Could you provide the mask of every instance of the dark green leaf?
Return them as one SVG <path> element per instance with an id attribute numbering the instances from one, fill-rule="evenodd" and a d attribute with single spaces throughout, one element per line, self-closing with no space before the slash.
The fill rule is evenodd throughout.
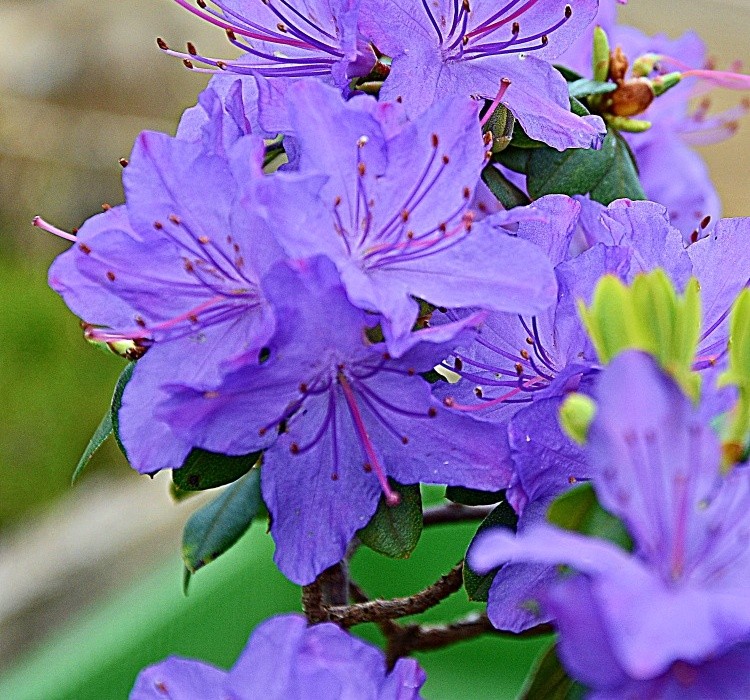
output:
<path id="1" fill-rule="evenodd" d="M 564 78 L 567 82 L 574 82 L 583 79 L 583 76 L 573 70 L 561 65 L 555 64 L 553 67 L 559 72 L 561 73 Z"/>
<path id="2" fill-rule="evenodd" d="M 587 689 L 569 677 L 563 668 L 558 658 L 555 644 L 553 644 L 536 661 L 529 674 L 519 696 L 519 700 L 579 700 L 586 696 Z"/>
<path id="3" fill-rule="evenodd" d="M 632 550 L 632 542 L 625 527 L 621 521 L 602 508 L 599 503 L 591 483 L 585 483 L 564 493 L 553 501 L 547 512 L 547 520 L 553 524 L 564 529 L 607 540 L 627 550 Z"/>
<path id="4" fill-rule="evenodd" d="M 134 362 L 130 362 L 126 366 L 118 379 L 110 406 L 90 440 L 84 452 L 78 462 L 72 476 L 71 483 L 75 483 L 93 456 L 110 435 L 114 432 L 114 417 L 120 406 L 124 389 L 132 374 Z"/>
<path id="5" fill-rule="evenodd" d="M 419 485 L 403 486 L 389 479 L 392 488 L 399 493 L 401 500 L 397 506 L 388 506 L 383 496 L 373 517 L 357 534 L 362 543 L 371 549 L 391 558 L 408 558 L 415 548 L 421 535 L 423 523 L 421 491 Z"/>
<path id="6" fill-rule="evenodd" d="M 533 151 L 531 149 L 517 148 L 511 146 L 493 156 L 493 161 L 499 163 L 513 171 L 525 174 L 530 155 Z"/>
<path id="7" fill-rule="evenodd" d="M 587 107 L 580 101 L 576 98 L 571 96 L 569 99 L 571 110 L 572 113 L 576 115 L 581 117 L 588 116 L 591 114 Z"/>
<path id="8" fill-rule="evenodd" d="M 604 178 L 591 191 L 591 198 L 605 205 L 609 204 L 616 199 L 625 198 L 633 200 L 645 200 L 646 196 L 640 183 L 634 158 L 626 141 L 618 133 L 610 132 L 613 136 L 615 141 L 615 153 L 612 165 Z"/>
<path id="9" fill-rule="evenodd" d="M 172 478 L 175 485 L 180 491 L 199 491 L 219 487 L 235 481 L 249 471 L 257 462 L 261 453 L 257 452 L 242 456 L 229 456 L 215 453 L 195 448 L 190 453 L 182 467 L 172 471 Z"/>
<path id="10" fill-rule="evenodd" d="M 497 168 L 492 165 L 487 165 L 482 172 L 482 178 L 494 196 L 495 196 L 505 209 L 511 209 L 518 206 L 523 206 L 530 203 L 529 198 L 517 187 L 504 176 Z"/>
<path id="11" fill-rule="evenodd" d="M 465 589 L 470 600 L 484 602 L 488 600 L 488 593 L 493 580 L 499 568 L 483 574 L 475 573 L 466 563 L 463 572 Z M 473 539 L 485 530 L 494 527 L 503 527 L 515 531 L 518 519 L 516 514 L 512 507 L 507 501 L 503 501 L 490 513 L 480 525 Z"/>
<path id="12" fill-rule="evenodd" d="M 126 386 L 132 376 L 136 363 L 131 361 L 124 369 L 117 381 L 111 405 L 111 421 L 113 433 L 118 445 L 127 459 L 127 453 L 119 435 L 119 413 L 122 403 L 122 397 Z"/>
<path id="13" fill-rule="evenodd" d="M 518 122 L 516 122 L 512 139 L 510 145 L 522 149 L 532 149 L 545 147 L 544 143 L 531 138 L 527 135 Z"/>
<path id="14" fill-rule="evenodd" d="M 591 95 L 605 94 L 614 91 L 617 87 L 616 83 L 608 82 L 601 82 L 593 80 L 581 78 L 568 84 L 568 89 L 570 97 L 579 98 L 577 99 Z"/>
<path id="15" fill-rule="evenodd" d="M 586 194 L 599 184 L 608 173 L 613 164 L 617 148 L 617 138 L 610 132 L 606 136 L 600 150 L 588 149 L 570 149 L 560 152 L 550 148 L 537 149 L 530 152 L 526 168 L 528 191 L 533 200 L 547 194 Z"/>
<path id="16" fill-rule="evenodd" d="M 112 433 L 111 411 L 108 410 L 91 438 L 74 471 L 72 476 L 71 483 L 74 483 L 87 465 L 90 460 L 104 442 Z"/>
<path id="17" fill-rule="evenodd" d="M 232 484 L 215 499 L 197 511 L 188 519 L 183 532 L 182 554 L 185 565 L 192 574 L 214 560 L 233 546 L 246 531 L 263 506 L 260 490 L 260 469 L 254 469 Z"/>
<path id="18" fill-rule="evenodd" d="M 470 506 L 475 506 L 490 505 L 498 503 L 503 500 L 505 494 L 504 490 L 492 492 L 453 486 L 446 487 L 445 497 L 452 502 Z"/>

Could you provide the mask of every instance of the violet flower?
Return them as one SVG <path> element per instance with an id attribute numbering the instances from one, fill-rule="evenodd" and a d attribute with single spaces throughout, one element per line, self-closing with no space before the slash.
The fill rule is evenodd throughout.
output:
<path id="1" fill-rule="evenodd" d="M 411 116 L 425 112 L 434 104 L 448 97 L 478 97 L 483 98 L 506 105 L 531 137 L 543 141 L 560 150 L 572 147 L 598 147 L 606 130 L 599 117 L 580 118 L 570 113 L 567 87 L 562 77 L 548 62 L 563 51 L 582 32 L 595 16 L 597 0 L 513 1 L 497 3 L 492 0 L 442 0 L 430 3 L 423 0 L 362 0 L 359 28 L 379 50 L 393 58 L 391 72 L 381 90 L 381 99 L 402 101 Z"/>
<path id="2" fill-rule="evenodd" d="M 244 363 L 208 392 L 180 386 L 169 386 L 171 398 L 158 413 L 180 436 L 205 449 L 226 454 L 243 454 L 266 447 L 261 474 L 263 496 L 271 514 L 271 533 L 277 545 L 275 561 L 286 576 L 298 584 L 309 584 L 319 573 L 340 560 L 356 531 L 367 524 L 383 493 L 391 506 L 399 501 L 387 477 L 404 484 L 427 483 L 451 484 L 493 490 L 507 486 L 511 474 L 498 463 L 495 427 L 450 410 L 431 397 L 429 384 L 418 374 L 432 369 L 455 346 L 451 339 L 462 329 L 477 325 L 481 316 L 411 334 L 409 347 L 400 359 L 391 358 L 383 343 L 369 343 L 366 335 L 379 319 L 351 305 L 333 264 L 323 256 L 293 264 L 281 263 L 264 278 L 264 294 L 280 319 L 276 334 L 267 344 L 268 357 L 260 365 Z"/>
<path id="3" fill-rule="evenodd" d="M 681 234 L 671 226 L 664 208 L 652 202 L 617 201 L 607 208 L 595 203 L 584 203 L 583 213 L 599 212 L 586 220 L 587 250 L 575 256 L 570 252 L 570 242 L 580 221 L 576 201 L 557 195 L 540 199 L 536 207 L 549 210 L 554 227 L 539 222 L 523 222 L 516 235 L 541 244 L 544 240 L 558 280 L 558 303 L 538 316 L 527 317 L 510 314 L 492 314 L 486 319 L 470 345 L 460 347 L 443 366 L 463 377 L 457 384 L 436 384 L 434 392 L 454 409 L 503 426 L 505 441 L 500 453 L 514 476 L 506 495 L 519 516 L 519 533 L 543 520 L 549 503 L 572 485 L 591 476 L 590 466 L 582 450 L 561 431 L 558 419 L 559 409 L 566 394 L 571 391 L 590 393 L 601 366 L 577 312 L 577 300 L 589 303 L 596 284 L 603 274 L 614 274 L 629 282 L 636 274 L 660 267 L 666 270 L 674 284 L 681 290 L 692 274 L 700 281 L 703 312 L 702 333 L 694 366 L 709 385 L 726 365 L 728 341 L 728 315 L 733 301 L 750 278 L 750 219 L 721 220 L 713 232 L 685 250 Z M 538 607 L 528 603 L 554 574 L 554 567 L 516 563 L 503 568 L 496 576 L 489 594 L 488 614 L 496 627 L 517 632 L 550 619 L 541 617 Z M 719 409 L 730 395 L 726 393 L 711 394 L 714 409 Z"/>
<path id="4" fill-rule="evenodd" d="M 657 367 L 652 357 L 630 350 L 616 357 L 604 372 L 596 388 L 597 413 L 590 431 L 587 453 L 594 469 L 593 481 L 601 505 L 624 521 L 636 545 L 632 555 L 607 542 L 541 525 L 516 538 L 498 530 L 483 536 L 472 549 L 469 562 L 482 571 L 507 561 L 570 565 L 577 575 L 560 578 L 542 598 L 542 606 L 556 618 L 560 633 L 559 652 L 569 673 L 593 690 L 593 697 L 664 696 L 665 689 L 681 692 L 673 697 L 701 698 L 707 687 L 732 689 L 728 697 L 744 697 L 750 689 L 746 673 L 734 674 L 737 667 L 746 668 L 750 649 L 750 553 L 750 472 L 738 467 L 727 475 L 720 474 L 721 452 L 718 439 L 676 384 Z"/>
<path id="5" fill-rule="evenodd" d="M 469 206 L 486 156 L 474 102 L 464 98 L 443 102 L 412 123 L 405 123 L 399 104 L 379 103 L 365 95 L 345 102 L 335 90 L 315 81 L 299 81 L 288 91 L 287 98 L 299 147 L 299 174 L 281 173 L 266 183 L 265 192 L 280 245 L 293 259 L 323 254 L 335 262 L 352 303 L 364 309 L 382 314 L 390 352 L 398 355 L 419 314 L 415 296 L 432 304 L 452 308 L 473 307 L 529 313 L 541 312 L 554 298 L 555 284 L 551 268 L 542 251 L 528 242 L 515 239 L 496 229 L 500 225 L 542 215 L 534 210 L 502 212 L 477 222 Z"/>
<path id="6" fill-rule="evenodd" d="M 187 0 L 174 0 L 181 6 L 206 21 L 225 30 L 230 42 L 245 54 L 240 60 L 220 59 L 202 55 L 191 43 L 186 52 L 173 51 L 160 39 L 159 46 L 168 54 L 182 58 L 187 67 L 200 72 L 225 72 L 271 78 L 317 77 L 333 81 L 339 88 L 344 88 L 352 77 L 367 75 L 376 63 L 376 57 L 366 42 L 359 37 L 357 26 L 359 0 L 214 0 L 193 4 Z"/>
<path id="7" fill-rule="evenodd" d="M 140 358 L 124 393 L 120 413 L 120 435 L 132 466 L 140 472 L 153 472 L 167 464 L 180 467 L 191 447 L 189 443 L 175 438 L 168 426 L 153 419 L 153 406 L 164 398 L 161 387 L 168 382 L 181 382 L 194 387 L 210 387 L 220 379 L 222 362 L 244 353 L 256 354 L 274 331 L 274 317 L 261 292 L 258 278 L 278 250 L 263 221 L 253 215 L 252 207 L 235 208 L 238 185 L 227 159 L 207 154 L 200 143 L 190 143 L 147 131 L 138 138 L 130 162 L 122 174 L 127 203 L 87 220 L 76 237 L 58 231 L 38 218 L 35 224 L 71 239 L 75 244 L 55 261 L 49 272 L 50 286 L 62 296 L 73 312 L 87 322 L 86 333 L 90 339 L 110 343 L 132 341 Z M 263 143 L 251 136 L 236 145 L 235 155 L 242 164 L 243 187 L 247 197 L 262 174 Z M 211 198 L 197 196 L 197 183 L 211 183 Z"/>
<path id="8" fill-rule="evenodd" d="M 254 700 L 262 697 L 271 700 L 317 700 L 321 698 L 340 700 L 359 698 L 369 700 L 418 700 L 426 676 L 416 660 L 404 658 L 398 660 L 392 670 L 387 670 L 384 654 L 377 648 L 351 635 L 332 623 L 309 626 L 302 615 L 287 614 L 268 619 L 256 628 L 234 666 L 228 672 L 200 661 L 171 657 L 140 672 L 129 700 Z"/>

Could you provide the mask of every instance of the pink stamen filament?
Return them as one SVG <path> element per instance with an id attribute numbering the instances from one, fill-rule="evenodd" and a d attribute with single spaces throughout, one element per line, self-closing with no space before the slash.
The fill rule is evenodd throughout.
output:
<path id="1" fill-rule="evenodd" d="M 113 333 L 109 329 L 97 328 L 89 328 L 86 332 L 86 336 L 91 339 L 106 342 L 114 342 L 120 340 L 135 340 L 142 339 L 146 333 L 161 330 L 167 330 L 184 321 L 190 319 L 205 310 L 227 299 L 224 295 L 218 295 L 187 311 L 164 322 L 155 325 L 148 328 L 142 328 L 136 331 Z"/>
<path id="2" fill-rule="evenodd" d="M 32 221 L 32 225 L 56 236 L 68 241 L 73 242 L 77 242 L 77 237 L 70 233 L 64 231 L 50 224 L 37 215 Z"/>
<path id="3" fill-rule="evenodd" d="M 452 409 L 465 412 L 469 412 L 483 410 L 500 404 L 510 399 L 526 388 L 528 388 L 541 381 L 543 381 L 543 377 L 535 377 L 532 379 L 524 382 L 522 386 L 517 387 L 509 392 L 499 397 L 482 403 L 466 405 L 467 404 L 458 404 L 454 402 L 449 403 L 448 407 Z"/>
<path id="4" fill-rule="evenodd" d="M 400 496 L 390 488 L 384 471 L 375 452 L 357 403 L 356 398 L 347 378 L 340 372 L 337 377 L 343 392 L 359 438 L 367 456 L 369 463 L 379 482 L 388 504 L 394 506 L 400 504 Z"/>
<path id="5" fill-rule="evenodd" d="M 496 96 L 490 106 L 485 115 L 480 121 L 480 125 L 483 127 L 489 120 L 497 108 L 511 84 L 510 80 L 504 77 L 501 81 L 500 88 Z"/>
<path id="6" fill-rule="evenodd" d="M 507 8 L 505 8 L 478 27 L 465 35 L 468 38 L 478 35 L 486 34 L 490 33 L 496 29 L 513 21 L 535 5 L 540 0 L 529 0 L 524 5 L 508 16 L 497 21 L 491 24 L 486 23 L 491 22 L 501 15 Z"/>
<path id="7" fill-rule="evenodd" d="M 212 14 L 195 7 L 186 0 L 175 0 L 175 2 L 193 14 L 214 25 L 252 39 L 296 47 L 301 48 L 309 48 L 309 44 L 303 41 L 288 39 L 281 39 L 269 34 L 262 34 L 257 32 L 253 32 L 224 21 Z"/>

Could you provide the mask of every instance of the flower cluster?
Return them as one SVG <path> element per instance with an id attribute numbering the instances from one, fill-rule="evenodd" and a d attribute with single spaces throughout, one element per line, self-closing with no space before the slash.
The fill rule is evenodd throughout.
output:
<path id="1" fill-rule="evenodd" d="M 88 220 L 74 236 L 37 219 L 34 224 L 73 242 L 50 268 L 49 283 L 83 321 L 87 340 L 108 346 L 136 362 L 118 398 L 111 422 L 132 467 L 143 474 L 182 469 L 197 449 L 231 457 L 253 455 L 276 546 L 275 561 L 287 578 L 303 586 L 315 585 L 352 552 L 379 508 L 398 507 L 401 486 L 441 483 L 513 509 L 517 532 L 487 530 L 473 544 L 468 565 L 491 574 L 487 618 L 498 630 L 525 631 L 551 621 L 560 629 L 559 653 L 566 671 L 600 697 L 669 696 L 684 690 L 696 698 L 728 691 L 732 669 L 750 666 L 750 609 L 747 606 L 748 480 L 719 433 L 733 409 L 735 454 L 747 437 L 735 390 L 715 388 L 742 345 L 730 310 L 750 281 L 750 219 L 718 219 L 718 201 L 699 160 L 683 143 L 726 135 L 742 108 L 706 119 L 706 105 L 689 112 L 688 99 L 707 84 L 745 88 L 748 77 L 699 68 L 703 55 L 694 38 L 649 40 L 614 24 L 612 4 L 603 3 L 593 43 L 590 25 L 600 10 L 597 0 L 175 0 L 224 32 L 240 58 L 221 59 L 158 45 L 192 70 L 216 73 L 175 134 L 141 134 L 123 173 L 125 203 Z M 309 627 L 301 616 L 285 616 L 263 623 L 232 671 L 174 658 L 141 673 L 132 698 L 331 697 L 414 698 L 425 677 L 417 665 L 392 651 L 409 636 L 386 615 L 389 672 L 381 654 L 330 623 Z M 633 552 L 595 537 L 561 532 L 543 521 L 580 482 L 592 482 L 599 505 L 629 530 Z M 561 416 L 572 394 L 597 415 L 575 441 Z M 638 163 L 645 192 L 654 201 L 632 201 Z M 335 620 L 330 600 L 309 621 Z M 560 163 L 578 163 L 569 188 Z M 358 590 L 345 581 L 340 609 Z"/>

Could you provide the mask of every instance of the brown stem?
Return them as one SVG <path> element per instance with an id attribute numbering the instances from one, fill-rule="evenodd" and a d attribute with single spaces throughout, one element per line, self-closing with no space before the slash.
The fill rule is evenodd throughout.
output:
<path id="1" fill-rule="evenodd" d="M 393 666 L 400 657 L 408 655 L 415 651 L 422 651 L 440 648 L 486 634 L 516 639 L 534 637 L 550 633 L 554 630 L 550 624 L 540 625 L 518 634 L 498 630 L 494 628 L 485 613 L 480 614 L 474 613 L 463 619 L 448 624 L 432 625 L 413 624 L 400 627 L 397 633 L 388 637 L 386 654 L 389 668 Z"/>
<path id="2" fill-rule="evenodd" d="M 460 589 L 463 583 L 463 562 L 459 562 L 452 570 L 426 589 L 412 596 L 387 600 L 376 600 L 346 605 L 340 605 L 324 607 L 325 619 L 336 623 L 344 627 L 370 622 L 380 622 L 384 620 L 391 620 L 420 613 L 433 607 L 446 598 Z"/>
<path id="3" fill-rule="evenodd" d="M 436 506 L 425 509 L 423 515 L 423 525 L 427 526 L 457 522 L 468 521 L 477 521 L 482 520 L 490 514 L 495 506 L 467 506 L 459 504 L 450 503 L 445 505 Z"/>
<path id="4" fill-rule="evenodd" d="M 327 611 L 333 607 L 347 607 L 349 589 L 348 566 L 343 561 L 323 571 L 312 584 L 302 587 L 302 604 L 304 612 L 311 623 L 321 622 L 329 619 Z"/>

